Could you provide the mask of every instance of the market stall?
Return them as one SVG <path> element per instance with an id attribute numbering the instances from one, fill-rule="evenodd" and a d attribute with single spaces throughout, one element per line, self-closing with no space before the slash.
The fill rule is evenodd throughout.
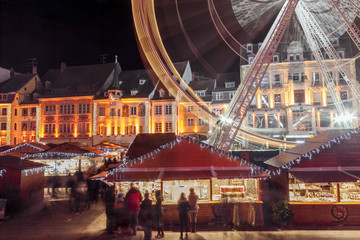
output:
<path id="1" fill-rule="evenodd" d="M 263 223 L 261 211 L 260 180 L 269 176 L 259 167 L 239 158 L 218 150 L 208 145 L 189 138 L 184 137 L 176 139 L 158 148 L 147 154 L 133 159 L 126 162 L 109 172 L 104 181 L 114 182 L 118 191 L 127 191 L 129 187 L 129 182 L 136 182 L 141 192 L 148 191 L 154 201 L 154 191 L 161 190 L 164 198 L 165 212 L 164 221 L 169 222 L 178 222 L 178 217 L 176 205 L 181 193 L 189 194 L 189 189 L 194 188 L 196 193 L 199 197 L 200 209 L 198 215 L 198 221 L 209 223 L 216 217 L 217 205 L 224 203 L 228 203 L 232 210 L 234 205 L 241 203 L 253 205 L 255 210 L 259 212 L 256 224 L 260 225 Z M 233 214 L 229 209 L 231 213 L 228 217 L 228 221 L 232 222 Z M 245 219 L 249 212 L 244 212 L 240 214 Z"/>
<path id="2" fill-rule="evenodd" d="M 359 149 L 360 139 L 360 128 L 353 130 L 333 130 L 324 132 L 307 141 L 303 144 L 297 146 L 265 162 L 288 172 L 289 194 L 289 200 L 294 213 L 292 224 L 360 224 L 360 153 Z"/>

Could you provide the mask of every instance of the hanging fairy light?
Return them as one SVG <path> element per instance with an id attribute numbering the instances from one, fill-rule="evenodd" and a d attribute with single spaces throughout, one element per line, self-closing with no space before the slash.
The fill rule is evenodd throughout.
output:
<path id="1" fill-rule="evenodd" d="M 45 166 L 41 167 L 29 169 L 26 169 L 22 171 L 26 174 L 24 175 L 27 176 L 30 174 L 39 173 L 45 170 Z"/>
<path id="2" fill-rule="evenodd" d="M 6 172 L 6 169 L 0 169 L 0 177 L 3 177 L 5 172 Z"/>

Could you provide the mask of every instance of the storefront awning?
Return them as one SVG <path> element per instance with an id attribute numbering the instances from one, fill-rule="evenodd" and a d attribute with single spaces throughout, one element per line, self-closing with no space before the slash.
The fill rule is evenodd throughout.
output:
<path id="1" fill-rule="evenodd" d="M 327 182 L 354 182 L 360 179 L 360 167 L 320 167 L 306 168 L 294 167 L 288 171 L 298 179 L 304 182 L 312 183 Z"/>

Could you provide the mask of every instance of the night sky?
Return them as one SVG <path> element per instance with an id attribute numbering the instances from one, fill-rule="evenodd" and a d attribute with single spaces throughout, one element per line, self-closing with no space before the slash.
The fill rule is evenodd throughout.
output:
<path id="1" fill-rule="evenodd" d="M 139 55 L 133 28 L 131 9 L 131 0 L 1 0 L 0 19 L 0 67 L 8 69 L 12 67 L 18 72 L 31 72 L 31 67 L 27 66 L 28 59 L 37 58 L 39 72 L 40 76 L 51 68 L 59 68 L 61 60 L 71 66 L 97 64 L 101 63 L 101 54 L 108 54 L 105 62 L 113 62 L 117 54 L 121 67 L 125 70 L 143 68 Z"/>

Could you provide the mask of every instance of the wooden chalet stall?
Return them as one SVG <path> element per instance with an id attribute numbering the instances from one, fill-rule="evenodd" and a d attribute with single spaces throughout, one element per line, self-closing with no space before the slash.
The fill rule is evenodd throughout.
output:
<path id="1" fill-rule="evenodd" d="M 96 169 L 103 165 L 103 156 L 104 152 L 98 149 L 85 145 L 78 143 L 70 143 L 66 142 L 61 144 L 55 145 L 50 148 L 38 153 L 30 154 L 27 155 L 28 159 L 33 161 L 42 163 L 47 165 L 45 172 L 45 176 L 63 176 L 74 175 L 76 171 L 81 171 L 85 172 L 91 169 Z"/>
<path id="2" fill-rule="evenodd" d="M 22 159 L 17 157 L 11 156 L 0 156 L 0 198 L 9 199 L 7 204 L 10 204 L 10 201 L 17 201 L 16 197 L 18 193 L 21 199 L 19 208 L 23 208 L 36 205 L 38 204 L 42 205 L 44 197 L 44 193 L 43 189 L 44 185 L 44 171 L 45 165 Z"/>
<path id="3" fill-rule="evenodd" d="M 336 224 L 360 224 L 360 128 L 353 130 L 333 130 L 324 132 L 289 150 L 267 161 L 267 164 L 288 172 L 288 179 L 289 199 L 291 207 L 294 212 L 292 220 L 292 224 L 298 225 L 315 224 L 325 225 Z"/>
<path id="4" fill-rule="evenodd" d="M 136 182 L 139 187 L 140 191 L 144 194 L 146 190 L 150 193 L 150 197 L 155 201 L 154 194 L 156 190 L 161 190 L 164 200 L 165 211 L 164 222 L 169 223 L 178 222 L 177 202 L 182 191 L 188 196 L 190 188 L 194 188 L 196 193 L 199 197 L 199 205 L 198 222 L 205 223 L 209 223 L 218 218 L 224 215 L 224 208 L 219 208 L 226 204 L 228 213 L 227 218 L 223 221 L 233 222 L 233 213 L 235 212 L 235 221 L 240 222 L 247 222 L 249 218 L 249 214 L 252 214 L 253 225 L 263 225 L 262 212 L 262 204 L 260 194 L 260 178 L 265 178 L 268 176 L 261 168 L 234 156 L 220 151 L 210 146 L 187 137 L 182 137 L 171 141 L 144 155 L 131 159 L 108 173 L 105 181 L 115 182 L 117 188 L 121 188 L 125 192 L 128 190 L 130 182 Z M 147 136 L 139 136 L 143 139 Z"/>
<path id="5" fill-rule="evenodd" d="M 32 143 L 22 143 L 17 145 L 13 147 L 10 147 L 0 152 L 0 156 L 3 155 L 25 154 L 29 154 L 38 153 L 46 150 L 50 148 L 49 146 L 40 143 L 34 142 L 30 142 Z"/>

